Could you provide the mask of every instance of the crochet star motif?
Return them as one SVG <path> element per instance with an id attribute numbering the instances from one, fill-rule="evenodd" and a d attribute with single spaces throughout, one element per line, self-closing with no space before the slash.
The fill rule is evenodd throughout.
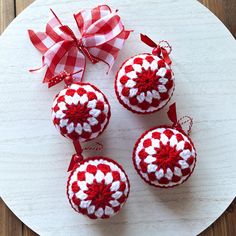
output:
<path id="1" fill-rule="evenodd" d="M 110 190 L 111 184 L 106 185 L 103 180 L 101 183 L 97 183 L 95 180 L 92 184 L 87 186 L 88 188 L 88 190 L 84 192 L 88 195 L 87 200 L 91 200 L 92 201 L 91 204 L 94 205 L 95 205 L 96 209 L 101 208 L 99 207 L 105 208 L 105 207 L 110 205 L 109 202 L 109 201 L 113 199 L 111 195 L 115 192 L 113 192 Z"/>
<path id="2" fill-rule="evenodd" d="M 156 74 L 158 70 L 154 70 L 154 71 L 150 68 L 147 70 L 146 70 L 143 68 L 141 73 L 137 73 L 137 78 L 133 80 L 136 82 L 135 88 L 139 89 L 138 90 L 138 94 L 142 93 L 142 92 L 146 93 L 148 91 L 156 90 L 159 83 L 159 79 L 162 77 L 156 75 Z"/>
<path id="3" fill-rule="evenodd" d="M 65 119 L 67 119 L 70 121 L 67 123 L 74 123 L 74 124 L 86 122 L 89 117 L 91 117 L 91 115 L 89 113 L 91 109 L 87 107 L 87 103 L 86 103 L 82 105 L 80 104 L 76 104 L 78 105 L 73 104 L 69 105 L 70 104 L 66 104 L 67 110 L 63 111 L 66 114 Z"/>
<path id="4" fill-rule="evenodd" d="M 173 147 L 172 148 L 168 142 L 166 146 L 162 143 L 160 143 L 160 147 L 159 148 L 155 148 L 156 154 L 152 155 L 156 158 L 156 161 L 154 163 L 158 166 L 158 170 L 161 169 L 163 169 L 165 173 L 168 168 L 169 168 L 173 171 L 174 171 L 174 167 L 180 167 L 179 161 L 183 159 L 180 156 L 181 150 L 177 151 L 176 149 L 176 145 Z"/>

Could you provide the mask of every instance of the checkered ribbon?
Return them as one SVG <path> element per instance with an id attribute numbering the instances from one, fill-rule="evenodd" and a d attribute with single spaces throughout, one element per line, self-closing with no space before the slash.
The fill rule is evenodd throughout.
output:
<path id="1" fill-rule="evenodd" d="M 87 56 L 92 63 L 96 63 L 101 60 L 111 68 L 119 52 L 122 48 L 126 39 L 129 37 L 130 31 L 125 30 L 124 26 L 117 12 L 112 12 L 110 8 L 106 5 L 101 5 L 89 10 L 83 10 L 74 16 L 76 22 L 76 26 L 74 31 L 66 25 L 63 25 L 60 20 L 52 10 L 52 17 L 47 24 L 45 32 L 34 32 L 32 29 L 28 31 L 30 39 L 33 44 L 42 54 L 42 68 L 30 71 L 33 72 L 39 70 L 46 66 L 47 67 L 43 82 L 48 83 L 52 86 L 60 82 L 62 80 L 56 78 L 61 73 L 74 74 L 73 78 L 75 82 L 81 81 L 83 76 L 84 70 L 86 66 L 86 58 Z M 81 71 L 80 73 L 75 73 Z"/>

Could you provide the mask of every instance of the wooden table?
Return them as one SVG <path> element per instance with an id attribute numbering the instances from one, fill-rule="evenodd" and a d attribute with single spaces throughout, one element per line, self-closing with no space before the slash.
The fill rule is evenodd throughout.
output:
<path id="1" fill-rule="evenodd" d="M 211 10 L 220 18 L 233 34 L 236 37 L 236 4 L 235 0 L 199 0 Z M 15 217 L 13 213 L 7 208 L 3 201 L 0 201 L 0 235 L 3 236 L 18 235 L 16 236 L 37 235 Z M 201 234 L 203 236 L 214 235 L 225 236 L 223 235 L 231 236 L 236 235 L 236 228 L 235 224 L 236 220 L 236 200 L 231 205 L 221 217 L 211 226 Z M 0 32 L 2 32 L 13 19 L 26 7 L 34 0 L 0 0 L 0 18 L 1 16 L 0 25 Z"/>

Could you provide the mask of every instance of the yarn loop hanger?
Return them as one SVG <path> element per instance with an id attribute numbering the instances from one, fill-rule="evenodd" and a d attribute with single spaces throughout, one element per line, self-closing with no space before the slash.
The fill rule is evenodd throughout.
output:
<path id="1" fill-rule="evenodd" d="M 167 113 L 169 118 L 173 123 L 172 127 L 178 130 L 182 131 L 188 135 L 190 135 L 193 124 L 193 119 L 189 116 L 183 116 L 183 117 L 179 119 L 177 118 L 176 103 L 172 103 L 174 104 L 170 105 L 169 110 Z M 187 129 L 186 129 L 182 126 L 187 125 Z"/>
<path id="2" fill-rule="evenodd" d="M 84 148 L 82 148 L 80 142 L 78 141 L 73 141 L 73 144 L 76 152 L 77 153 L 72 156 L 71 161 L 69 165 L 67 173 L 68 172 L 69 172 L 73 169 L 75 165 L 84 160 L 83 154 L 82 156 L 83 151 L 89 150 L 94 151 L 100 151 L 104 149 L 103 144 L 96 142 L 95 145 L 91 146 L 88 146 Z"/>

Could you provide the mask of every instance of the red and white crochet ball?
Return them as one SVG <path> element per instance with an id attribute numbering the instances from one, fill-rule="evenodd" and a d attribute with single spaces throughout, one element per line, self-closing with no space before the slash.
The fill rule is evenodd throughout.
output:
<path id="1" fill-rule="evenodd" d="M 128 198 L 130 187 L 129 181 L 127 176 L 122 167 L 114 161 L 107 158 L 99 157 L 94 157 L 83 161 L 74 169 L 69 177 L 67 184 L 67 192 L 68 198 L 73 209 L 78 212 L 88 216 L 89 218 L 94 219 L 103 218 L 101 219 L 109 218 L 119 212 L 121 208 Z"/>
<path id="2" fill-rule="evenodd" d="M 110 110 L 110 106 L 107 99 L 103 93 L 99 89 L 92 85 L 88 83 L 75 83 L 63 90 L 55 97 L 52 109 L 52 115 L 54 126 L 59 130 L 62 135 L 75 141 L 87 141 L 95 138 L 101 134 L 104 130 L 108 124 L 111 115 Z"/>
<path id="3" fill-rule="evenodd" d="M 193 171 L 196 163 L 196 151 L 192 142 L 189 137 L 182 132 L 172 128 L 168 127 L 157 127 L 159 128 L 154 128 L 144 133 L 139 139 L 136 143 L 133 154 L 133 162 L 136 169 L 139 175 L 148 183 L 157 187 L 167 188 L 176 186 L 181 184 L 189 178 Z"/>
<path id="4" fill-rule="evenodd" d="M 120 103 L 126 108 L 131 111 L 135 113 L 146 114 L 155 112 L 159 110 L 165 106 L 168 102 L 173 94 L 174 88 L 174 76 L 172 71 L 169 65 L 162 59 L 157 56 L 150 54 L 140 54 L 129 59 L 123 64 L 117 73 L 115 83 L 115 88 L 116 94 Z"/>

